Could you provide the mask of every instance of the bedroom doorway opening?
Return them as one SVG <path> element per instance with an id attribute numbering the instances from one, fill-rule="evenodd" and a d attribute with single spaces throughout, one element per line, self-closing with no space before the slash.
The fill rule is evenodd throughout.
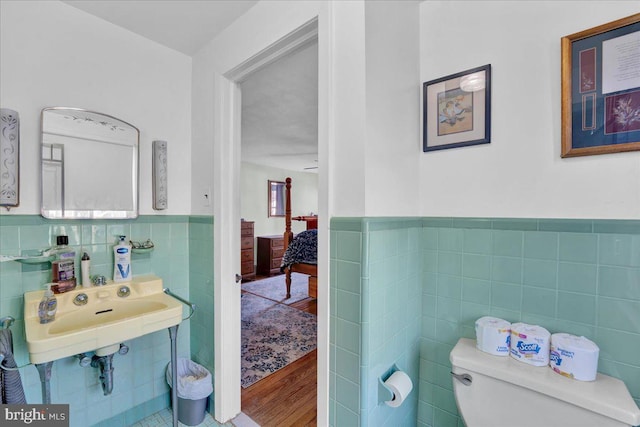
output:
<path id="1" fill-rule="evenodd" d="M 241 94 L 240 236 L 241 291 L 241 410 L 261 426 L 302 425 L 317 425 L 317 293 L 309 290 L 309 286 L 316 286 L 316 276 L 296 272 L 291 274 L 291 288 L 288 296 L 285 276 L 280 269 L 284 252 L 285 212 L 272 209 L 271 202 L 284 201 L 286 193 L 272 194 L 272 188 L 283 188 L 272 183 L 291 179 L 290 204 L 291 216 L 301 218 L 291 223 L 293 234 L 299 234 L 317 225 L 318 200 L 318 37 L 313 35 L 273 61 L 251 72 L 238 82 Z"/>

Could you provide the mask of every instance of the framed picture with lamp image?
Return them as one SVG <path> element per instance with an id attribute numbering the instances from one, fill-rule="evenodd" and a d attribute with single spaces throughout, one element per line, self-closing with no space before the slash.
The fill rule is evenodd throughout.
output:
<path id="1" fill-rule="evenodd" d="M 491 113 L 491 64 L 482 66 L 423 83 L 423 152 L 490 143 Z"/>

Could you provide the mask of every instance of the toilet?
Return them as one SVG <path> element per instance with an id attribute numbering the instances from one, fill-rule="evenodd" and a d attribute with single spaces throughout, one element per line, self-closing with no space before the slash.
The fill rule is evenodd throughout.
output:
<path id="1" fill-rule="evenodd" d="M 640 410 L 635 403 L 625 385 L 621 380 L 598 373 L 595 381 L 589 382 L 578 381 L 558 374 L 548 367 L 532 366 L 509 357 L 492 356 L 477 349 L 475 340 L 461 338 L 450 353 L 454 393 L 458 409 L 467 427 L 554 427 L 575 427 L 640 426 Z"/>

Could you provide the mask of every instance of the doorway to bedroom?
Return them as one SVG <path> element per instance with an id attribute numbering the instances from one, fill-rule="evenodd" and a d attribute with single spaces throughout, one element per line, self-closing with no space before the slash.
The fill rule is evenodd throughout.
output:
<path id="1" fill-rule="evenodd" d="M 286 276 L 280 268 L 285 251 L 286 205 L 287 200 L 284 182 L 291 178 L 290 203 L 291 231 L 298 236 L 314 235 L 318 209 L 318 46 L 315 37 L 284 56 L 252 73 L 240 83 L 242 100 L 241 123 L 241 167 L 240 171 L 241 259 L 242 290 L 241 301 L 241 410 L 262 426 L 303 425 L 316 425 L 317 379 L 317 299 L 314 290 L 315 276 L 308 271 L 291 273 L 289 293 L 286 284 Z"/>

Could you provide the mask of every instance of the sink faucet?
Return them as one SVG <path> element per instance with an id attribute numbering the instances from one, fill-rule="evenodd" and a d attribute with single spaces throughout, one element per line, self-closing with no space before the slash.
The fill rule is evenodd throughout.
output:
<path id="1" fill-rule="evenodd" d="M 101 275 L 97 275 L 92 277 L 92 281 L 94 286 L 102 286 L 106 284 L 106 277 Z"/>

